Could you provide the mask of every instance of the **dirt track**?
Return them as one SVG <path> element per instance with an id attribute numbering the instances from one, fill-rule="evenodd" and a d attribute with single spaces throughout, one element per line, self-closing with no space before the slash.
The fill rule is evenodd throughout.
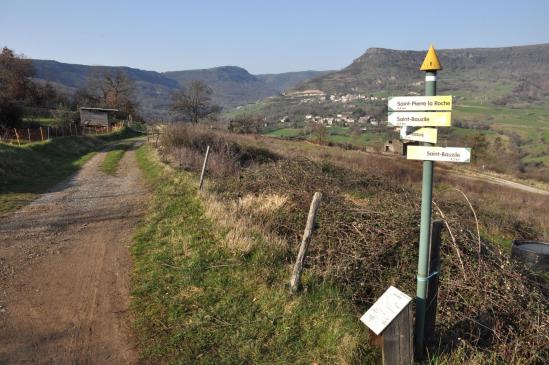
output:
<path id="1" fill-rule="evenodd" d="M 99 171 L 98 166 L 106 153 L 100 153 L 90 160 L 79 173 L 29 205 L 8 217 L 0 220 L 0 364 L 26 363 L 69 364 L 129 364 L 137 362 L 137 352 L 134 348 L 130 329 L 129 294 L 129 282 L 131 270 L 131 258 L 129 248 L 136 225 L 144 209 L 147 192 L 143 184 L 133 151 L 128 151 L 120 163 L 117 176 L 109 176 Z"/>

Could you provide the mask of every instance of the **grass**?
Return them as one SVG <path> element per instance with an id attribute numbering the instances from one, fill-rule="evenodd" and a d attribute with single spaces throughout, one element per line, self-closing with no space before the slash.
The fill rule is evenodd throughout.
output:
<path id="1" fill-rule="evenodd" d="M 129 146 L 128 144 L 117 144 L 111 148 L 98 168 L 103 172 L 110 175 L 115 175 L 120 161 L 124 155 L 126 151 Z"/>
<path id="2" fill-rule="evenodd" d="M 281 128 L 283 129 L 278 129 L 270 132 L 266 134 L 266 135 L 274 137 L 285 138 L 294 138 L 304 134 L 304 130 L 300 128 Z"/>
<path id="3" fill-rule="evenodd" d="M 258 363 L 288 364 L 335 363 L 375 363 L 376 353 L 366 347 L 366 332 L 337 288 L 320 280 L 306 271 L 304 281 L 307 291 L 298 296 L 291 296 L 286 286 L 290 271 L 287 248 L 273 243 L 258 233 L 249 238 L 255 243 L 246 251 L 231 250 L 224 243 L 228 232 L 206 214 L 205 202 L 197 194 L 195 178 L 188 173 L 174 171 L 160 165 L 150 147 L 145 145 L 136 152 L 138 162 L 149 182 L 155 189 L 153 201 L 145 222 L 136 236 L 133 252 L 135 267 L 132 304 L 136 318 L 135 329 L 144 362 L 190 364 Z"/>
<path id="4" fill-rule="evenodd" d="M 333 127 L 327 128 L 327 134 L 325 137 L 325 142 L 342 145 L 353 146 L 359 148 L 377 148 L 389 138 L 389 132 L 362 131 L 356 135 L 352 135 L 350 127 L 339 127 L 335 126 Z M 283 128 L 271 131 L 265 134 L 266 136 L 287 139 L 291 139 L 301 137 L 310 141 L 315 141 L 319 138 L 313 133 L 308 132 L 302 128 Z"/>
<path id="5" fill-rule="evenodd" d="M 56 124 L 56 119 L 52 117 L 25 117 L 27 118 L 23 118 L 24 122 L 35 123 L 36 123 L 47 126 L 52 126 Z"/>
<path id="6" fill-rule="evenodd" d="M 35 143 L 23 146 L 17 146 L 0 143 L 0 215 L 13 211 L 29 203 L 39 194 L 44 192 L 56 184 L 62 181 L 82 167 L 95 153 L 104 147 L 106 143 L 134 136 L 135 134 L 128 130 L 122 130 L 111 134 L 98 137 L 82 136 L 62 137 L 43 142 Z"/>

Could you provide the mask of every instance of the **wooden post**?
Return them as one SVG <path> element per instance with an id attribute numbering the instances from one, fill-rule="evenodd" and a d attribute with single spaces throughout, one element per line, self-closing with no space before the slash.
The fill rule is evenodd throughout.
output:
<path id="1" fill-rule="evenodd" d="M 42 126 L 40 126 L 40 129 L 41 141 L 44 141 L 44 135 Z"/>
<path id="2" fill-rule="evenodd" d="M 434 342 L 437 303 L 440 262 L 440 246 L 442 229 L 444 224 L 442 220 L 434 220 L 431 225 L 431 231 L 429 251 L 429 261 L 428 265 L 429 269 L 429 273 L 427 285 L 426 310 L 424 336 L 426 345 Z"/>
<path id="3" fill-rule="evenodd" d="M 155 148 L 158 147 L 158 143 L 160 132 L 161 131 L 157 131 L 155 142 Z"/>
<path id="4" fill-rule="evenodd" d="M 385 365 L 409 365 L 413 363 L 413 348 L 412 321 L 413 315 L 411 301 L 386 328 L 380 335 L 382 338 L 381 342 L 383 363 Z"/>
<path id="5" fill-rule="evenodd" d="M 33 142 L 32 141 L 31 139 L 30 128 L 27 128 L 28 138 L 29 143 Z"/>
<path id="6" fill-rule="evenodd" d="M 16 128 L 14 128 L 14 130 L 16 137 L 18 145 L 19 146 L 21 145 L 19 135 Z"/>
<path id="7" fill-rule="evenodd" d="M 208 159 L 209 155 L 210 147 L 208 144 L 207 149 L 205 155 L 205 156 L 201 173 L 200 178 L 199 186 L 199 190 L 202 190 L 203 182 L 204 177 L 206 169 Z"/>
<path id="8" fill-rule="evenodd" d="M 314 224 L 317 212 L 322 196 L 321 192 L 315 192 L 310 207 L 307 219 L 307 221 L 302 240 L 299 250 L 295 265 L 294 266 L 292 276 L 290 282 L 290 289 L 291 293 L 296 293 L 299 289 L 301 276 L 303 268 L 303 264 L 312 235 L 314 228 Z"/>

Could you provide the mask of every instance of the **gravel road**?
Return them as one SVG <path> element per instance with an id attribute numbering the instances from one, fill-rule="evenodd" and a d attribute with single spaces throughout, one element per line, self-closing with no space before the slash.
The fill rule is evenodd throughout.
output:
<path id="1" fill-rule="evenodd" d="M 106 175 L 97 169 L 105 155 L 104 151 L 93 157 L 78 173 L 17 212 L 0 220 L 0 364 L 131 364 L 137 362 L 137 352 L 134 347 L 130 328 L 129 295 L 131 267 L 130 247 L 135 228 L 144 210 L 148 194 L 135 159 L 135 151 L 129 150 L 122 159 L 116 176 Z"/>

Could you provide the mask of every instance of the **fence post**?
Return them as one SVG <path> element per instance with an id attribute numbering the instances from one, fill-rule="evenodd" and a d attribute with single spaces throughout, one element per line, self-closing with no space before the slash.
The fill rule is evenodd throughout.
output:
<path id="1" fill-rule="evenodd" d="M 44 141 L 44 135 L 42 126 L 40 126 L 40 129 L 41 141 Z"/>
<path id="2" fill-rule="evenodd" d="M 27 128 L 28 138 L 29 143 L 33 142 L 32 141 L 31 139 L 30 128 Z"/>
<path id="3" fill-rule="evenodd" d="M 296 262 L 293 269 L 292 276 L 290 282 L 290 289 L 291 293 L 295 293 L 299 290 L 301 276 L 303 268 L 303 264 L 312 235 L 314 228 L 314 224 L 317 212 L 322 196 L 321 192 L 315 192 L 311 203 L 303 236 L 300 246 Z"/>
<path id="4" fill-rule="evenodd" d="M 204 177 L 208 159 L 210 148 L 210 147 L 208 144 L 207 149 L 205 155 L 205 156 L 201 173 L 200 178 L 199 186 L 199 190 L 202 190 L 203 182 Z"/>
<path id="5" fill-rule="evenodd" d="M 19 147 L 21 145 L 19 135 L 16 128 L 14 128 L 14 133 L 15 131 L 16 139 Z"/>

